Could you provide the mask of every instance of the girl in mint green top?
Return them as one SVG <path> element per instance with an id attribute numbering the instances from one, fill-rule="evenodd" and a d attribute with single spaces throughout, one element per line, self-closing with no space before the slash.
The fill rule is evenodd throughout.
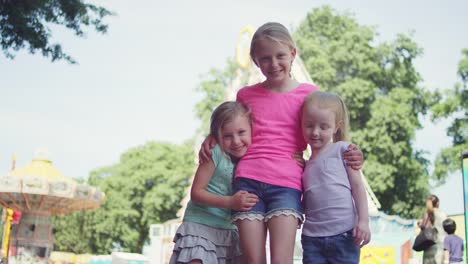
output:
<path id="1" fill-rule="evenodd" d="M 225 229 L 236 229 L 236 226 L 231 223 L 231 216 L 230 209 L 214 207 L 192 201 L 191 199 L 188 203 L 183 219 L 184 222 L 189 222 L 202 224 Z M 212 159 L 214 166 L 214 171 L 208 184 L 206 187 L 206 191 L 212 194 L 222 196 L 226 196 L 231 194 L 232 173 L 234 168 L 233 162 L 225 157 L 219 145 L 216 145 L 212 150 Z"/>
<path id="2" fill-rule="evenodd" d="M 222 104 L 216 108 L 211 117 L 210 134 L 216 137 L 218 144 L 212 150 L 212 157 L 210 161 L 200 164 L 195 175 L 191 190 L 191 197 L 184 215 L 183 222 L 178 229 L 174 238 L 175 245 L 169 264 L 184 263 L 198 264 L 215 263 L 221 264 L 228 263 L 242 263 L 237 230 L 230 220 L 230 208 L 239 211 L 248 210 L 254 206 L 258 200 L 257 196 L 244 191 L 240 191 L 234 194 L 231 193 L 231 187 L 234 165 L 246 152 L 251 143 L 251 120 L 250 111 L 244 104 L 229 101 Z"/>

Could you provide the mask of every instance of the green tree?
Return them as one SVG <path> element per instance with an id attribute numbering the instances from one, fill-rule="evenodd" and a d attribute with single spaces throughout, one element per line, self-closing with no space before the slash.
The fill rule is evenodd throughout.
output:
<path id="1" fill-rule="evenodd" d="M 86 3 L 82 0 L 49 0 L 39 1 L 17 0 L 4 0 L 0 2 L 0 42 L 4 55 L 8 58 L 12 59 L 17 51 L 26 48 L 31 53 L 41 52 L 44 57 L 51 57 L 51 61 L 64 60 L 70 63 L 77 63 L 74 59 L 63 51 L 60 44 L 49 43 L 52 36 L 50 25 L 60 25 L 72 31 L 76 36 L 83 37 L 84 35 L 83 27 L 93 27 L 98 33 L 105 33 L 108 26 L 102 22 L 103 18 L 113 14 L 105 8 Z"/>
<path id="2" fill-rule="evenodd" d="M 233 60 L 228 60 L 225 68 L 221 70 L 215 68 L 211 69 L 208 73 L 203 76 L 203 79 L 196 89 L 204 98 L 195 105 L 195 111 L 196 115 L 201 121 L 201 125 L 198 132 L 206 136 L 209 131 L 209 127 L 211 115 L 215 108 L 225 100 L 227 90 L 231 85 L 236 75 L 237 64 Z"/>
<path id="3" fill-rule="evenodd" d="M 52 218 L 53 223 L 54 227 L 53 229 L 56 242 L 54 245 L 54 251 L 61 251 L 72 252 L 78 254 L 88 253 L 92 251 L 89 245 L 89 242 L 92 238 L 92 224 L 94 224 L 90 222 L 91 217 L 89 212 L 76 212 L 70 215 L 62 216 L 56 216 Z"/>
<path id="4" fill-rule="evenodd" d="M 460 161 L 461 151 L 468 148 L 468 49 L 465 49 L 461 52 L 463 57 L 458 64 L 458 75 L 461 82 L 456 83 L 453 89 L 446 90 L 443 96 L 438 92 L 438 99 L 442 99 L 444 100 L 433 106 L 432 111 L 433 115 L 432 117 L 434 121 L 444 118 L 451 118 L 453 120 L 447 131 L 447 135 L 452 138 L 452 146 L 442 149 L 436 158 L 434 173 L 434 178 L 439 179 L 443 179 L 450 173 L 460 169 L 461 164 Z"/>
<path id="5" fill-rule="evenodd" d="M 195 168 L 193 149 L 193 142 L 187 142 L 181 145 L 177 145 L 166 143 L 150 142 L 141 146 L 135 147 L 122 154 L 119 163 L 90 172 L 89 184 L 99 187 L 106 195 L 104 204 L 97 210 L 91 212 L 77 213 L 56 220 L 56 230 L 57 246 L 62 250 L 75 252 L 79 253 L 90 252 L 96 254 L 109 254 L 115 246 L 129 252 L 141 252 L 144 245 L 148 238 L 150 224 L 163 222 L 176 217 L 176 213 L 181 207 L 180 203 L 185 195 Z M 82 246 L 79 239 L 85 239 Z M 79 245 L 79 252 L 75 245 Z"/>
<path id="6" fill-rule="evenodd" d="M 429 177 L 427 169 L 428 163 L 421 151 L 415 149 L 413 145 L 416 130 L 421 128 L 419 116 L 425 115 L 432 102 L 430 93 L 426 91 L 419 85 L 421 78 L 414 66 L 414 61 L 423 51 L 408 35 L 399 34 L 394 41 L 378 43 L 376 39 L 377 33 L 374 27 L 359 25 L 353 15 L 348 13 L 340 14 L 328 7 L 316 8 L 306 16 L 294 33 L 300 55 L 313 80 L 321 89 L 336 92 L 344 98 L 349 109 L 351 124 L 351 141 L 359 146 L 364 153 L 366 162 L 363 169 L 371 187 L 380 201 L 385 212 L 410 217 L 419 216 L 424 199 L 428 191 L 427 181 Z"/>

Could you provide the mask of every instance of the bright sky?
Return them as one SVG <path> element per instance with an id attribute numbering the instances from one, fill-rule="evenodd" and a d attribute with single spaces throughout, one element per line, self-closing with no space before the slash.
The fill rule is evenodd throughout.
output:
<path id="1" fill-rule="evenodd" d="M 51 63 L 47 58 L 22 52 L 12 61 L 0 56 L 0 175 L 9 171 L 13 154 L 17 155 L 17 166 L 24 166 L 32 160 L 35 151 L 40 148 L 48 150 L 54 165 L 66 175 L 75 178 L 87 177 L 91 170 L 116 163 L 122 152 L 151 140 L 179 143 L 193 136 L 199 124 L 193 112 L 194 106 L 201 97 L 194 90 L 210 68 L 223 68 L 227 59 L 233 56 L 239 31 L 249 24 L 255 28 L 268 21 L 278 21 L 291 28 L 295 28 L 312 8 L 327 4 L 340 11 L 352 12 L 361 24 L 376 26 L 382 40 L 393 40 L 398 33 L 414 32 L 413 38 L 424 50 L 424 55 L 415 63 L 424 80 L 423 85 L 430 89 L 452 87 L 456 80 L 457 63 L 461 58 L 461 50 L 468 47 L 468 34 L 464 33 L 468 25 L 468 2 L 463 0 L 431 1 L 384 1 L 362 0 L 358 1 L 262 0 L 258 1 L 246 0 L 227 1 L 207 0 L 147 1 L 105 0 L 96 2 L 117 13 L 115 17 L 106 19 L 110 27 L 107 35 L 98 35 L 90 32 L 86 39 L 76 38 L 70 33 L 59 30 L 53 31 L 55 40 L 61 43 L 64 49 L 78 61 L 80 65 L 70 65 L 64 62 Z M 450 144 L 450 139 L 445 135 L 446 121 L 432 125 L 425 121 L 425 128 L 417 133 L 416 148 L 428 151 L 427 157 L 432 161 L 439 150 Z M 447 184 L 433 191 L 441 197 L 441 208 L 450 214 L 463 212 L 461 173 L 451 176 Z"/>

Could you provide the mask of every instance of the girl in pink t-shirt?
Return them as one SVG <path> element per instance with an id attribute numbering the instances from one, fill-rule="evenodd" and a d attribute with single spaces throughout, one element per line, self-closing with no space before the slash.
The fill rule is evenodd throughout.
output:
<path id="1" fill-rule="evenodd" d="M 259 201 L 251 210 L 241 212 L 233 211 L 232 219 L 238 227 L 244 259 L 244 263 L 266 263 L 265 243 L 268 229 L 270 240 L 271 263 L 293 263 L 294 247 L 297 227 L 303 220 L 303 211 L 301 201 L 302 191 L 301 178 L 303 167 L 293 159 L 294 153 L 302 153 L 307 147 L 301 132 L 300 112 L 305 96 L 319 89 L 311 84 L 302 84 L 291 78 L 290 69 L 296 54 L 296 48 L 291 36 L 286 28 L 278 23 L 270 22 L 261 26 L 255 33 L 252 39 L 250 51 L 251 58 L 266 78 L 264 82 L 242 88 L 237 95 L 237 100 L 246 104 L 251 108 L 253 117 L 253 128 L 252 143 L 249 149 L 237 165 L 233 185 L 233 192 L 243 190 L 258 196 Z M 354 146 L 350 146 L 353 150 L 344 154 L 348 164 L 360 169 L 362 162 L 362 153 Z M 208 137 L 203 144 L 200 153 L 200 163 L 209 155 L 209 150 L 215 143 L 212 137 Z"/>

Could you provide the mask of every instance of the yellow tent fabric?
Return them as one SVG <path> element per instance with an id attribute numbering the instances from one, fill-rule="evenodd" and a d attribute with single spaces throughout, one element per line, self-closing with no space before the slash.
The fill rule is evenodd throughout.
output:
<path id="1" fill-rule="evenodd" d="M 74 181 L 74 180 L 63 175 L 59 170 L 52 166 L 52 162 L 45 158 L 37 157 L 32 162 L 20 168 L 11 171 L 10 175 L 14 176 L 23 177 L 41 177 L 49 179 L 58 179 L 63 180 Z"/>

